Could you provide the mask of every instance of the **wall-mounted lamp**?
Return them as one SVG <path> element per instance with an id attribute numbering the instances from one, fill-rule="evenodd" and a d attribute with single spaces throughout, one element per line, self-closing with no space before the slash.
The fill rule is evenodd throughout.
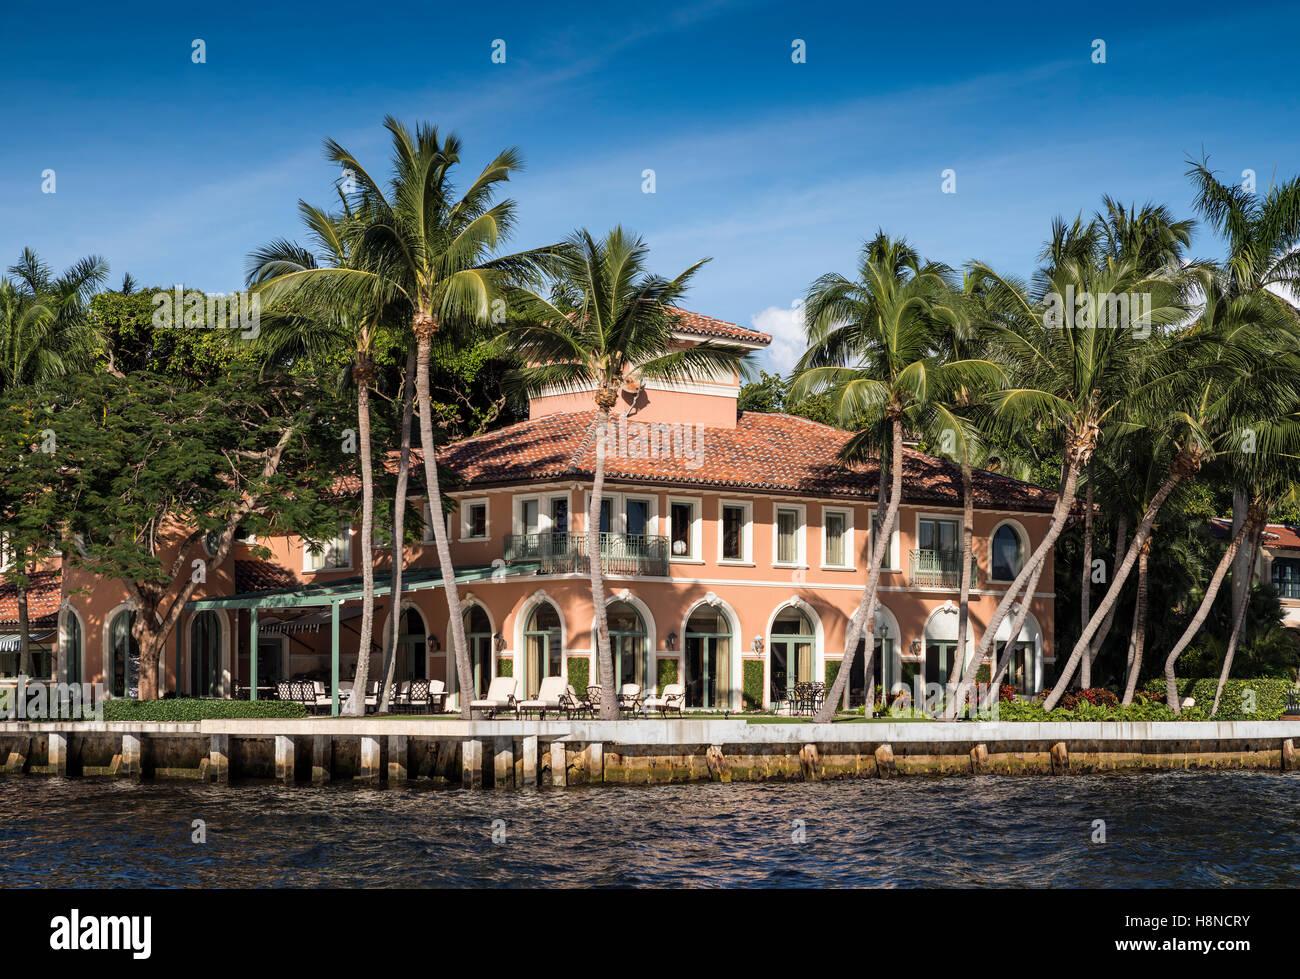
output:
<path id="1" fill-rule="evenodd" d="M 914 638 L 910 644 L 910 652 L 914 655 L 919 654 L 921 650 L 921 640 L 918 638 Z"/>
<path id="2" fill-rule="evenodd" d="M 441 650 L 441 644 L 436 634 L 430 633 L 427 638 L 427 644 L 430 651 L 435 653 Z"/>
<path id="3" fill-rule="evenodd" d="M 676 650 L 677 646 L 678 635 L 674 632 L 670 632 L 665 638 L 665 650 Z"/>
<path id="4" fill-rule="evenodd" d="M 755 653 L 761 654 L 764 649 L 764 641 L 761 635 L 756 635 L 753 640 L 752 644 L 752 648 Z"/>
<path id="5" fill-rule="evenodd" d="M 493 637 L 495 651 L 499 653 L 506 648 L 506 641 L 504 637 L 501 633 L 496 633 Z"/>

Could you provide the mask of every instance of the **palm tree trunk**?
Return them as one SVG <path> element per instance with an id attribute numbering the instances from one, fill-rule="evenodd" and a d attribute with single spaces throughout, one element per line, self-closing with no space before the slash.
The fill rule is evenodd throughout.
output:
<path id="1" fill-rule="evenodd" d="M 16 589 L 18 609 L 19 657 L 19 675 L 30 676 L 33 670 L 30 647 L 30 638 L 28 592 L 26 585 L 17 585 Z"/>
<path id="2" fill-rule="evenodd" d="M 404 381 L 399 464 L 393 506 L 393 527 L 391 603 L 390 619 L 392 624 L 385 651 L 383 681 L 379 707 L 380 713 L 386 713 L 390 707 L 399 637 L 402 585 L 404 566 L 404 520 L 409 477 L 415 390 L 416 351 L 413 347 L 408 353 Z"/>
<path id="3" fill-rule="evenodd" d="M 1090 662 L 1094 663 L 1104 643 L 1111 632 L 1118 602 L 1111 607 L 1106 614 L 1090 645 L 1087 655 Z M 1116 527 L 1114 567 L 1118 567 L 1126 550 L 1126 545 L 1128 518 L 1127 514 L 1121 514 L 1117 521 Z"/>
<path id="4" fill-rule="evenodd" d="M 1065 524 L 1073 505 L 1081 461 L 1081 453 L 1067 450 L 1066 459 L 1063 465 L 1061 488 L 1047 533 L 1001 599 L 962 678 L 962 686 L 968 687 L 974 682 L 979 666 L 988 655 L 1000 626 L 1018 596 L 1035 573 L 1038 566 L 1051 551 Z M 945 716 L 955 716 L 958 704 L 955 698 L 945 710 Z"/>
<path id="5" fill-rule="evenodd" d="M 1081 631 L 1086 629 L 1091 613 L 1091 570 L 1093 549 L 1094 523 L 1094 485 L 1092 477 L 1092 466 L 1090 465 L 1086 498 L 1080 599 L 1081 617 Z M 1091 686 L 1091 656 L 1085 656 L 1080 667 L 1080 684 L 1085 690 Z"/>
<path id="6" fill-rule="evenodd" d="M 598 414 L 596 423 L 595 448 L 596 457 L 592 492 L 587 515 L 586 533 L 588 569 L 593 605 L 593 623 L 597 646 L 597 662 L 599 682 L 601 687 L 601 720 L 615 720 L 619 719 L 619 707 L 616 694 L 613 660 L 609 637 L 603 585 L 603 570 L 600 545 L 600 518 L 606 467 L 608 423 L 611 405 L 600 399 L 599 395 L 609 395 L 603 389 L 598 395 Z"/>
<path id="7" fill-rule="evenodd" d="M 874 618 L 881 567 L 888 552 L 901 497 L 903 468 L 902 421 L 900 417 L 892 420 L 892 462 L 891 489 L 885 516 L 874 544 L 867 583 L 858 607 L 855 611 L 846 634 L 846 643 L 839 671 L 814 720 L 815 723 L 829 723 L 833 718 L 837 703 L 842 696 L 851 674 L 859 635 L 863 636 L 864 654 L 864 680 L 871 695 L 871 665 L 874 652 Z M 868 701 L 868 712 L 873 701 Z"/>
<path id="8" fill-rule="evenodd" d="M 1250 523 L 1249 519 L 1239 527 L 1214 572 L 1200 606 L 1178 641 L 1169 653 L 1165 664 L 1166 692 L 1167 704 L 1175 713 L 1179 713 L 1181 709 L 1177 693 L 1175 667 L 1178 658 L 1201 628 L 1239 550 Z"/>
<path id="9" fill-rule="evenodd" d="M 437 477 L 436 450 L 432 418 L 429 367 L 432 335 L 437 329 L 436 321 L 430 313 L 422 310 L 415 318 L 414 330 L 417 340 L 416 393 L 419 415 L 427 498 L 449 616 L 448 627 L 455 656 L 460 695 L 460 711 L 463 719 L 470 720 L 470 692 L 473 688 L 472 673 L 466 642 L 461 606 L 447 535 L 447 527 L 442 507 L 442 499 Z"/>
<path id="10" fill-rule="evenodd" d="M 1144 656 L 1148 590 L 1148 568 L 1152 539 L 1147 539 L 1140 553 L 1138 564 L 1137 593 L 1128 654 L 1127 680 L 1121 706 L 1131 705 L 1136 689 Z"/>
<path id="11" fill-rule="evenodd" d="M 964 453 L 961 464 L 963 500 L 962 561 L 959 600 L 959 614 L 956 649 L 947 684 L 947 701 L 952 702 L 966 664 L 964 659 L 969 629 L 969 602 L 973 576 L 972 567 L 973 526 L 974 516 L 972 474 L 968 453 Z"/>
<path id="12" fill-rule="evenodd" d="M 1067 688 L 1068 683 L 1085 651 L 1091 648 L 1091 642 L 1103 619 L 1117 601 L 1123 586 L 1137 559 L 1138 553 L 1150 535 L 1156 517 L 1162 505 L 1175 488 L 1187 477 L 1187 467 L 1177 462 L 1172 468 L 1169 475 L 1148 504 L 1123 560 L 1116 570 L 1106 594 L 1078 641 L 1044 704 L 1044 709 L 1050 711 L 1054 708 Z"/>
<path id="13" fill-rule="evenodd" d="M 1211 716 L 1217 715 L 1223 691 L 1230 673 L 1236 649 L 1244 627 L 1245 620 L 1249 607 L 1249 576 L 1247 576 L 1246 598 L 1241 604 L 1234 617 L 1232 630 L 1226 650 L 1211 712 Z M 1266 524 L 1261 520 L 1248 542 L 1246 561 L 1240 562 L 1252 575 L 1259 547 Z"/>
<path id="14" fill-rule="evenodd" d="M 358 353 L 353 372 L 357 385 L 359 456 L 362 487 L 362 507 L 360 557 L 363 581 L 363 600 L 357 663 L 354 676 L 352 695 L 348 703 L 348 713 L 353 716 L 364 716 L 370 665 L 375 603 L 373 549 L 374 503 L 374 485 L 371 454 L 369 386 L 373 379 L 373 368 L 367 355 Z"/>
<path id="15" fill-rule="evenodd" d="M 1246 600 L 1246 596 L 1249 590 L 1249 576 L 1245 573 L 1244 564 L 1246 548 L 1242 547 L 1238 552 L 1231 570 L 1231 594 L 1232 598 L 1231 613 L 1234 620 Z M 1248 502 L 1245 491 L 1239 488 L 1233 488 L 1233 518 L 1232 529 L 1233 535 L 1243 525 L 1247 518 Z M 1246 582 L 1246 588 L 1242 587 L 1242 582 Z"/>

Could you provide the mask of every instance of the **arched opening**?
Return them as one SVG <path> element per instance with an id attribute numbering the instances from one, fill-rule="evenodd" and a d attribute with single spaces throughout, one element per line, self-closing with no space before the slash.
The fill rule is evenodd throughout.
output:
<path id="1" fill-rule="evenodd" d="M 481 606 L 473 605 L 464 612 L 464 624 L 474 683 L 475 699 L 485 698 L 492 673 L 492 629 L 491 622 L 486 612 Z"/>
<path id="2" fill-rule="evenodd" d="M 1024 548 L 1021 536 L 1011 524 L 1003 523 L 994 533 L 991 544 L 991 578 L 997 581 L 1013 581 L 1023 568 L 1024 558 Z"/>
<path id="3" fill-rule="evenodd" d="M 218 613 L 209 610 L 199 612 L 191 618 L 188 639 L 189 663 L 189 689 L 191 696 L 200 697 L 221 697 L 221 630 Z"/>
<path id="4" fill-rule="evenodd" d="M 901 666 L 898 647 L 899 629 L 893 614 L 882 606 L 876 612 L 871 663 L 871 682 L 877 698 L 888 692 L 892 692 L 901 681 Z M 865 638 L 858 643 L 848 686 L 848 707 L 853 708 L 863 705 L 866 701 Z"/>
<path id="5" fill-rule="evenodd" d="M 686 702 L 688 707 L 711 708 L 732 706 L 730 689 L 732 632 L 730 622 L 720 610 L 709 606 L 702 606 L 693 613 L 686 624 L 684 662 Z"/>
<path id="6" fill-rule="evenodd" d="M 84 678 L 84 633 L 80 619 L 73 609 L 69 608 L 65 611 L 62 634 L 64 673 L 64 681 L 68 683 L 82 683 Z"/>
<path id="7" fill-rule="evenodd" d="M 1039 690 L 1041 667 L 1041 630 L 1033 614 L 1028 614 L 1019 635 L 1015 641 L 1011 659 L 1003 682 L 1014 687 L 1019 694 L 1032 695 Z M 1010 615 L 1001 623 L 995 642 L 996 663 L 1000 661 L 1005 652 L 1014 615 Z"/>
<path id="8" fill-rule="evenodd" d="M 394 678 L 397 683 L 428 678 L 427 651 L 427 630 L 422 616 L 418 609 L 411 605 L 402 609 L 398 622 L 397 656 L 394 666 Z M 453 680 L 455 672 L 454 663 L 448 663 L 448 655 L 444 651 L 441 655 L 444 674 L 450 673 Z M 443 681 L 448 683 L 448 689 L 455 689 L 455 682 L 448 682 L 445 676 Z"/>
<path id="9" fill-rule="evenodd" d="M 607 610 L 608 628 L 615 669 L 615 676 L 618 684 L 636 684 L 644 690 L 654 679 L 649 660 L 646 626 L 638 610 L 626 602 L 619 601 L 611 604 Z"/>
<path id="10" fill-rule="evenodd" d="M 924 653 L 923 674 L 925 683 L 947 684 L 957 653 L 957 642 L 959 611 L 956 606 L 950 603 L 933 612 L 927 620 L 924 632 Z M 963 656 L 963 668 L 966 661 Z"/>
<path id="11" fill-rule="evenodd" d="M 561 620 L 557 610 L 550 602 L 542 601 L 531 613 L 525 631 L 524 679 L 525 693 L 531 697 L 537 696 L 543 677 L 563 675 L 563 646 Z"/>
<path id="12" fill-rule="evenodd" d="M 797 607 L 787 606 L 779 611 L 772 624 L 769 640 L 769 652 L 770 702 L 792 700 L 794 684 L 819 680 L 813 674 L 813 658 L 816 641 L 815 630 L 807 615 Z"/>
<path id="13" fill-rule="evenodd" d="M 140 650 L 132 632 L 135 612 L 129 609 L 122 609 L 112 617 L 108 631 L 109 659 L 108 680 L 111 694 L 115 697 L 137 699 L 139 691 Z"/>

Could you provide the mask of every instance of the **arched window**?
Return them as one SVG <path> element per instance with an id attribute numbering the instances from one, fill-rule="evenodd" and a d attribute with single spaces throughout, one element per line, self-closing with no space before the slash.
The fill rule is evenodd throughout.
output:
<path id="1" fill-rule="evenodd" d="M 399 683 L 407 681 L 427 678 L 427 634 L 424 621 L 418 609 L 411 607 L 403 609 L 398 620 L 398 652 L 395 671 L 395 681 Z M 454 660 L 447 665 L 446 669 L 453 678 L 455 673 Z M 448 689 L 456 690 L 454 681 L 448 683 Z"/>
<path id="2" fill-rule="evenodd" d="M 611 647 L 614 660 L 616 681 L 619 685 L 633 683 L 644 689 L 655 680 L 649 665 L 645 625 L 637 609 L 625 602 L 613 602 L 606 611 Z"/>
<path id="3" fill-rule="evenodd" d="M 790 699 L 792 687 L 797 683 L 819 679 L 813 676 L 813 653 L 815 642 L 815 630 L 807 616 L 798 608 L 787 606 L 779 612 L 772 624 L 770 643 L 769 698 L 773 701 L 784 701 Z"/>
<path id="4" fill-rule="evenodd" d="M 475 698 L 480 699 L 486 696 L 492 672 L 492 631 L 490 619 L 484 609 L 477 605 L 472 605 L 464 612 L 464 624 L 474 680 Z"/>
<path id="5" fill-rule="evenodd" d="M 139 680 L 139 647 L 132 633 L 135 612 L 124 608 L 114 616 L 109 626 L 109 665 L 108 678 L 111 695 L 122 698 L 138 698 Z"/>
<path id="6" fill-rule="evenodd" d="M 83 679 L 84 636 L 80 620 L 74 611 L 70 608 L 65 612 L 63 634 L 64 681 L 68 683 L 80 683 Z"/>
<path id="7" fill-rule="evenodd" d="M 731 628 L 727 617 L 714 607 L 702 606 L 692 614 L 686 626 L 684 668 L 687 706 L 707 708 L 731 706 L 730 669 Z"/>
<path id="8" fill-rule="evenodd" d="M 991 565 L 992 579 L 1000 581 L 1013 581 L 1023 568 L 1023 548 L 1020 536 L 1010 524 L 1003 524 L 995 533 L 992 542 L 991 552 L 992 558 Z"/>
<path id="9" fill-rule="evenodd" d="M 542 602 L 531 612 L 525 632 L 525 665 L 524 678 L 525 693 L 531 697 L 538 693 L 542 679 L 548 676 L 560 676 L 563 672 L 563 650 L 561 620 L 557 609 L 548 602 Z"/>
<path id="10" fill-rule="evenodd" d="M 193 697 L 221 697 L 220 624 L 215 611 L 201 611 L 191 619 L 189 636 L 190 692 Z"/>

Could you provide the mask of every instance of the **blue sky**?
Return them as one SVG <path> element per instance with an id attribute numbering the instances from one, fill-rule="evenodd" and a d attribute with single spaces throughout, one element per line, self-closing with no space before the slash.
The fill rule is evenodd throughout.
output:
<path id="1" fill-rule="evenodd" d="M 7 265 L 28 245 L 57 267 L 93 252 L 146 285 L 184 283 L 215 292 L 240 288 L 247 251 L 277 236 L 297 236 L 296 201 L 329 202 L 334 171 L 324 160 L 320 140 L 335 137 L 377 171 L 386 163 L 385 114 L 453 129 L 464 139 L 467 177 L 504 145 L 520 146 L 528 166 L 509 186 L 520 207 L 519 248 L 558 240 L 579 225 L 600 231 L 620 222 L 647 237 L 656 269 L 668 275 L 708 255 L 687 305 L 696 310 L 776 333 L 768 364 L 787 368 L 798 347 L 794 302 L 819 273 L 851 270 L 859 246 L 879 227 L 908 238 L 928 257 L 958 265 L 975 257 L 1011 272 L 1027 272 L 1055 214 L 1090 212 L 1105 192 L 1127 201 L 1160 200 L 1191 216 L 1185 157 L 1206 152 L 1226 180 L 1253 168 L 1260 184 L 1300 173 L 1300 101 L 1295 98 L 1294 47 L 1300 11 L 1286 5 L 1092 3 L 1086 6 L 715 2 L 599 8 L 588 4 L 340 4 L 324 0 L 294 12 L 238 1 L 192 12 L 183 4 L 63 4 L 46 29 L 6 46 L 0 89 L 10 117 L 0 152 L 0 261 Z M 1214 257 L 1219 244 L 1201 231 L 1193 250 Z M 191 62 L 193 39 L 206 42 L 206 64 Z M 943 170 L 956 172 L 956 194 L 941 193 Z M 642 193 L 642 170 L 656 171 L 656 193 Z M 1106 63 L 1092 62 L 1094 39 L 1106 41 Z M 56 193 L 42 193 L 42 171 L 56 173 Z M 806 42 L 806 64 L 791 59 L 794 39 Z M 491 62 L 495 39 L 505 40 L 506 63 Z"/>

